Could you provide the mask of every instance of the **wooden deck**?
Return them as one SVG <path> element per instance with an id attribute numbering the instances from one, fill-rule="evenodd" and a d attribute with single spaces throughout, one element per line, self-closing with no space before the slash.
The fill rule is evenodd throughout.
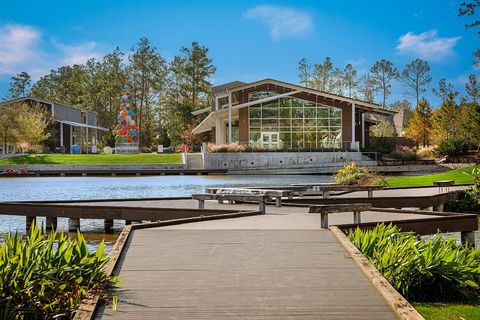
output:
<path id="1" fill-rule="evenodd" d="M 353 314 L 355 319 L 397 319 L 396 315 L 331 232 L 324 230 L 267 229 L 260 223 L 260 229 L 234 229 L 236 218 L 215 222 L 217 229 L 209 229 L 209 222 L 204 222 L 159 228 L 135 230 L 127 244 L 118 269 L 124 281 L 118 293 L 118 310 L 113 312 L 109 306 L 99 310 L 95 319 L 352 319 Z M 260 221 L 264 216 L 253 217 Z"/>

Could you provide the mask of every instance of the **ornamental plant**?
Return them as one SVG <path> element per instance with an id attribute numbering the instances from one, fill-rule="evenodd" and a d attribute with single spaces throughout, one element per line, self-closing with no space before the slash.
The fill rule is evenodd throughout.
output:
<path id="1" fill-rule="evenodd" d="M 337 171 L 337 172 L 334 176 L 334 182 L 343 185 L 366 185 L 370 184 L 377 185 L 385 185 L 386 181 L 377 175 L 369 171 L 367 167 L 357 166 L 355 162 L 353 162 L 349 165 L 347 165 Z"/>
<path id="2" fill-rule="evenodd" d="M 425 241 L 419 240 L 413 232 L 401 232 L 396 226 L 380 224 L 371 230 L 364 230 L 358 229 L 349 231 L 348 236 L 350 240 L 370 261 L 397 290 L 407 299 L 411 301 L 426 301 L 443 302 L 447 301 L 466 302 L 479 302 L 480 288 L 480 250 L 473 249 L 467 245 L 457 245 L 455 236 L 446 239 L 439 235 Z"/>
<path id="3" fill-rule="evenodd" d="M 111 277 L 104 269 L 110 258 L 105 254 L 103 241 L 95 252 L 89 252 L 86 241 L 79 231 L 75 240 L 71 240 L 64 234 L 53 232 L 47 234 L 33 224 L 25 240 L 18 232 L 3 234 L 4 242 L 0 247 L 0 319 L 33 319 L 72 318 L 81 300 L 95 294 L 100 294 L 106 299 L 107 290 L 119 282 L 116 277 Z"/>

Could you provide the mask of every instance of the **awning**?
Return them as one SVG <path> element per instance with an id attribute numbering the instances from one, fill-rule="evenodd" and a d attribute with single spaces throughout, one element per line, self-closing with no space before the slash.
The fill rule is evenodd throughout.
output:
<path id="1" fill-rule="evenodd" d="M 196 127 L 191 131 L 195 134 L 198 134 L 209 131 L 215 126 L 215 112 L 212 112 Z"/>
<path id="2" fill-rule="evenodd" d="M 54 121 L 65 124 L 78 127 L 82 127 L 104 131 L 109 131 L 109 129 L 103 127 L 90 125 L 82 123 L 75 122 L 71 121 L 61 120 L 54 119 Z"/>

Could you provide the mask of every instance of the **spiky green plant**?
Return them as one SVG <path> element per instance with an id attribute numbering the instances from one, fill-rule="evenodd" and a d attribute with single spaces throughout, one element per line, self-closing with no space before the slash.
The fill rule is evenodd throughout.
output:
<path id="1" fill-rule="evenodd" d="M 392 225 L 380 224 L 372 230 L 362 230 L 358 228 L 348 233 L 349 239 L 356 245 L 384 276 L 403 296 L 412 301 L 479 301 L 480 287 L 480 250 L 475 250 L 466 245 L 457 245 L 454 236 L 446 239 L 438 235 L 426 241 L 419 240 L 412 232 L 402 232 Z"/>
<path id="2" fill-rule="evenodd" d="M 108 289 L 118 282 L 117 277 L 111 277 L 105 271 L 105 267 L 110 258 L 105 254 L 103 241 L 95 252 L 89 252 L 86 241 L 79 231 L 75 240 L 69 239 L 66 235 L 55 232 L 46 233 L 33 224 L 25 239 L 16 232 L 14 233 L 3 234 L 4 242 L 0 247 L 0 318 L 15 319 L 71 318 L 83 298 L 96 293 L 106 293 Z"/>

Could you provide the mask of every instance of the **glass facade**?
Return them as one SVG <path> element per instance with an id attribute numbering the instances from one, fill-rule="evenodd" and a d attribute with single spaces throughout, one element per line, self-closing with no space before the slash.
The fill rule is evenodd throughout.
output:
<path id="1" fill-rule="evenodd" d="M 292 148 L 337 148 L 341 147 L 342 137 L 342 109 L 324 105 L 309 101 L 291 97 L 287 97 L 255 105 L 249 107 L 249 138 L 250 144 L 256 144 L 265 145 L 266 140 L 272 141 L 272 135 L 275 140 L 278 135 L 278 141 L 275 147 L 283 148 L 287 149 Z M 266 136 L 270 137 L 268 140 Z"/>

